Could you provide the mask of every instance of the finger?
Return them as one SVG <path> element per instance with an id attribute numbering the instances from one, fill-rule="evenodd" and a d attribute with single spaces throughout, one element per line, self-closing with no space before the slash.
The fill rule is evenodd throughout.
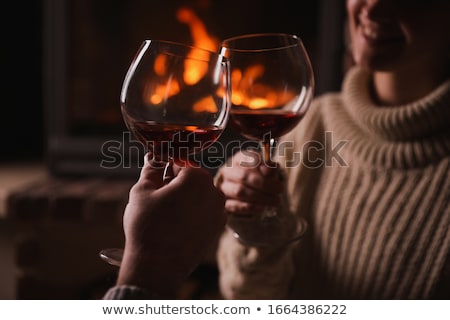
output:
<path id="1" fill-rule="evenodd" d="M 269 165 L 261 164 L 258 168 L 261 173 L 265 176 L 275 176 L 278 178 L 279 178 L 282 172 L 282 169 L 281 169 L 279 164 L 274 162 Z"/>
<path id="2" fill-rule="evenodd" d="M 142 187 L 152 189 L 156 189 L 160 188 L 163 184 L 163 176 L 165 168 L 165 163 L 155 160 L 148 152 L 144 159 L 144 165 L 141 170 L 139 181 L 139 183 Z"/>
<path id="3" fill-rule="evenodd" d="M 276 175 L 270 176 L 265 176 L 258 170 L 249 170 L 241 169 L 235 168 L 237 169 L 223 170 L 222 173 L 225 180 L 229 180 L 238 183 L 244 184 L 249 187 L 260 191 L 266 193 L 271 193 L 280 192 L 283 186 L 282 182 Z"/>
<path id="4" fill-rule="evenodd" d="M 239 215 L 250 215 L 257 214 L 261 212 L 262 212 L 263 208 L 262 206 L 247 202 L 232 199 L 228 199 L 225 203 L 225 209 L 227 213 Z"/>
<path id="5" fill-rule="evenodd" d="M 220 188 L 225 195 L 229 199 L 233 199 L 253 203 L 257 205 L 278 205 L 280 202 L 280 196 L 278 192 L 264 192 L 247 186 L 241 183 L 236 183 L 230 180 L 226 180 L 221 184 Z"/>
<path id="6" fill-rule="evenodd" d="M 166 162 L 160 160 L 153 156 L 154 155 L 150 152 L 148 152 L 144 157 L 144 166 L 150 166 L 153 168 L 161 168 L 165 167 L 166 163 Z"/>
<path id="7" fill-rule="evenodd" d="M 222 169 L 222 172 L 225 177 L 237 181 L 241 181 L 246 184 L 255 188 L 263 189 L 267 191 L 271 189 L 281 189 L 284 175 L 278 163 L 271 163 L 270 166 L 266 165 L 263 161 L 258 160 L 261 155 L 251 150 L 248 150 L 244 152 L 239 152 L 234 155 L 230 164 L 226 164 Z M 248 159 L 256 159 L 254 161 Z"/>
<path id="8" fill-rule="evenodd" d="M 258 152 L 250 149 L 251 150 L 246 150 L 239 152 L 238 152 L 233 156 L 231 164 L 234 168 L 235 167 L 254 168 L 255 169 L 263 163 L 262 155 Z"/>

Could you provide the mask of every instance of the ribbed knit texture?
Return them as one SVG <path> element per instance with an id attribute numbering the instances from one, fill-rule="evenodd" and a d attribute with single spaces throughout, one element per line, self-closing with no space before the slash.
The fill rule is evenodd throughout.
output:
<path id="1" fill-rule="evenodd" d="M 291 211 L 308 218 L 309 229 L 304 239 L 289 253 L 280 252 L 278 262 L 252 258 L 247 254 L 256 248 L 246 249 L 226 233 L 222 239 L 218 254 L 222 291 L 226 298 L 264 298 L 417 299 L 432 298 L 436 285 L 450 280 L 443 278 L 450 246 L 450 81 L 446 82 L 425 98 L 412 104 L 393 107 L 375 106 L 371 101 L 369 91 L 369 74 L 355 67 L 347 74 L 341 94 L 330 94 L 317 98 L 303 123 L 294 131 L 285 137 L 284 141 L 293 142 L 296 149 L 284 151 L 288 156 L 279 160 L 283 164 L 304 149 L 305 141 L 319 141 L 325 147 L 321 152 L 324 162 L 319 168 L 311 158 L 308 167 L 298 165 L 288 168 L 288 193 Z M 270 284 L 262 282 L 257 272 L 271 274 Z M 339 155 L 332 158 L 332 149 L 340 143 L 346 144 L 334 151 Z M 288 280 L 285 270 L 296 270 L 289 273 Z M 450 293 L 450 281 L 447 286 Z"/>

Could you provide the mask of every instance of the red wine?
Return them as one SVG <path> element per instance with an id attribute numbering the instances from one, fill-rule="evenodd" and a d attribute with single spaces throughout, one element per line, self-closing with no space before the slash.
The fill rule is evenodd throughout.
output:
<path id="1" fill-rule="evenodd" d="M 232 124 L 237 128 L 242 135 L 250 139 L 263 140 L 266 135 L 270 133 L 270 138 L 277 138 L 285 134 L 294 128 L 302 118 L 304 114 L 299 114 L 291 111 L 281 110 L 269 110 L 265 109 L 265 111 L 261 110 L 231 110 L 231 116 Z"/>
<path id="2" fill-rule="evenodd" d="M 200 152 L 213 144 L 219 137 L 223 130 L 216 126 L 207 126 L 201 127 L 197 126 L 179 125 L 160 124 L 150 121 L 146 122 L 137 122 L 129 123 L 129 127 L 137 139 L 144 144 L 153 155 L 163 160 L 170 158 L 177 160 L 187 160 L 189 155 Z"/>

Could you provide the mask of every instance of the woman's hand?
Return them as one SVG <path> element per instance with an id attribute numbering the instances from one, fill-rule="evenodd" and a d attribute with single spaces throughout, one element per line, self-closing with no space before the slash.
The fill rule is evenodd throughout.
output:
<path id="1" fill-rule="evenodd" d="M 283 178 L 282 171 L 276 163 L 272 163 L 268 165 L 263 162 L 260 154 L 255 151 L 237 152 L 233 157 L 231 163 L 228 163 L 220 169 L 221 181 L 219 187 L 226 196 L 225 208 L 227 212 L 232 214 L 247 215 L 261 212 L 264 206 L 278 206 L 280 203 L 280 195 L 283 190 Z"/>

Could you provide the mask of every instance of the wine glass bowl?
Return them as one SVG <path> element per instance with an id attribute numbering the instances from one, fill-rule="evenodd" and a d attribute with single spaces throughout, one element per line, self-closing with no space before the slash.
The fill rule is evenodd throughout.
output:
<path id="1" fill-rule="evenodd" d="M 180 166 L 191 165 L 190 156 L 200 152 L 211 146 L 219 137 L 226 127 L 229 116 L 231 97 L 231 87 L 228 60 L 220 54 L 180 43 L 158 40 L 144 40 L 130 65 L 124 80 L 120 97 L 120 103 L 123 119 L 127 127 L 144 146 L 155 161 L 165 163 L 164 180 L 167 184 L 173 177 L 173 173 L 170 169 L 173 161 Z M 102 250 L 99 257 L 113 265 L 120 265 L 123 249 L 110 248 Z"/>
<path id="2" fill-rule="evenodd" d="M 301 39 L 295 35 L 279 33 L 264 33 L 243 35 L 223 40 L 220 45 L 220 53 L 227 57 L 230 64 L 232 89 L 230 121 L 242 136 L 260 142 L 262 153 L 262 159 L 268 167 L 273 165 L 272 153 L 276 148 L 277 139 L 295 128 L 301 121 L 310 106 L 314 89 L 314 78 L 310 59 Z M 268 207 L 258 216 L 254 215 L 251 221 L 243 222 L 244 218 L 232 214 L 228 221 L 228 226 L 237 238 L 246 244 L 261 245 L 273 245 L 287 243 L 299 239 L 306 229 L 306 221 L 299 217 L 279 213 L 275 207 Z"/>
<path id="3" fill-rule="evenodd" d="M 120 100 L 123 119 L 128 128 L 156 159 L 166 162 L 171 160 L 186 161 L 191 154 L 197 153 L 207 148 L 216 141 L 226 126 L 229 112 L 230 94 L 228 67 L 226 60 L 220 54 L 182 44 L 166 41 L 145 40 L 131 65 L 123 83 Z"/>

